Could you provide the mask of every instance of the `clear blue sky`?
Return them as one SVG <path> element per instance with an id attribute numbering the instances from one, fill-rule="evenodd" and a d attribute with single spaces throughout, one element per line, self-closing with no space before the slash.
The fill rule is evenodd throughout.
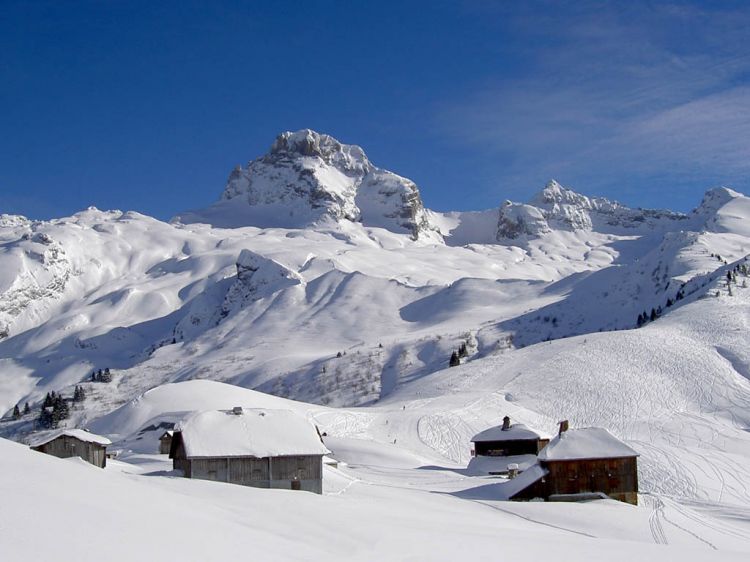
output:
<path id="1" fill-rule="evenodd" d="M 218 198 L 231 167 L 264 154 L 278 132 L 309 127 L 363 147 L 373 162 L 417 181 L 427 205 L 438 210 L 491 208 L 508 199 L 525 201 L 552 177 L 581 192 L 615 198 L 631 205 L 691 209 L 707 188 L 722 183 L 750 193 L 750 7 L 745 3 L 570 2 L 263 2 L 3 1 L 0 14 L 0 212 L 43 218 L 67 215 L 90 205 L 140 211 L 165 219 L 184 209 L 203 207 Z"/>

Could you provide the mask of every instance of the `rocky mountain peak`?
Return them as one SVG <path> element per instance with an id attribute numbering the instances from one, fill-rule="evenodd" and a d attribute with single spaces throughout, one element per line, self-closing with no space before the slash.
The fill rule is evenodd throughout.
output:
<path id="1" fill-rule="evenodd" d="M 267 157 L 272 160 L 276 157 L 296 158 L 303 157 L 318 158 L 327 164 L 332 165 L 344 171 L 351 173 L 366 173 L 373 169 L 362 148 L 356 145 L 346 145 L 329 135 L 318 133 L 309 129 L 304 129 L 299 131 L 281 133 L 275 140 Z"/>
<path id="2" fill-rule="evenodd" d="M 617 202 L 601 197 L 588 197 L 566 188 L 553 179 L 527 204 L 506 202 L 499 210 L 497 240 L 512 240 L 523 237 L 536 237 L 554 230 L 577 231 L 625 232 L 635 229 L 645 228 L 650 230 L 665 226 L 676 220 L 686 220 L 686 215 L 666 211 L 643 209 L 632 209 Z"/>
<path id="3" fill-rule="evenodd" d="M 257 215 L 263 223 L 249 222 L 254 226 L 306 227 L 323 219 L 346 220 L 410 234 L 415 239 L 428 232 L 432 235 L 436 230 L 430 224 L 417 187 L 414 182 L 372 165 L 360 146 L 343 144 L 331 136 L 306 129 L 295 132 L 284 132 L 278 136 L 267 154 L 248 163 L 247 167 L 236 167 L 230 174 L 221 200 L 249 206 L 245 214 L 252 222 Z"/>

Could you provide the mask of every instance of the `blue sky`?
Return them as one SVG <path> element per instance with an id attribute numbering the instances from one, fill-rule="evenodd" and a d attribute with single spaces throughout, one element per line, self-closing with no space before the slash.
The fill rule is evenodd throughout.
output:
<path id="1" fill-rule="evenodd" d="M 750 9 L 745 3 L 567 2 L 135 2 L 20 2 L 4 0 L 0 28 L 0 212 L 43 218 L 67 215 L 89 206 L 136 210 L 162 218 L 216 201 L 233 166 L 264 154 L 278 132 L 309 127 L 363 147 L 374 163 L 417 181 L 427 206 L 440 210 L 491 208 L 508 199 L 525 201 L 552 177 L 584 194 L 607 196 L 631 205 L 690 210 L 708 187 L 723 184 L 750 193 Z"/>

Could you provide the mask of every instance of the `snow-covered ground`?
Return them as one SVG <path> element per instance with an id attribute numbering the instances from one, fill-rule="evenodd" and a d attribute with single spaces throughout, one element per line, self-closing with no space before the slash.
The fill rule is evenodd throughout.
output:
<path id="1" fill-rule="evenodd" d="M 96 559 L 104 548 L 112 561 L 140 556 L 155 560 L 176 555 L 188 560 L 211 559 L 248 549 L 266 560 L 384 559 L 393 560 L 462 560 L 468 549 L 477 560 L 496 559 L 497 553 L 532 560 L 545 559 L 552 550 L 561 560 L 628 559 L 635 555 L 648 560 L 744 560 L 750 552 L 750 521 L 747 506 L 695 500 L 689 502 L 657 493 L 645 493 L 637 507 L 609 500 L 580 504 L 498 502 L 498 478 L 470 476 L 460 463 L 451 462 L 428 437 L 446 422 L 435 416 L 453 403 L 451 415 L 469 425 L 482 423 L 469 415 L 470 410 L 491 417 L 491 408 L 473 402 L 466 408 L 469 396 L 458 390 L 443 398 L 442 408 L 409 397 L 380 407 L 342 410 L 294 402 L 211 381 L 192 381 L 157 388 L 94 424 L 98 432 L 111 427 L 133 432 L 113 445 L 121 454 L 102 471 L 78 460 L 56 459 L 0 439 L 2 473 L 15 475 L 0 484 L 9 514 L 1 543 L 10 555 L 52 556 L 64 544 L 68 555 L 81 560 Z M 160 431 L 139 431 L 174 416 L 174 410 L 209 409 L 228 404 L 289 409 L 316 422 L 326 432 L 325 443 L 339 463 L 338 468 L 324 468 L 324 496 L 301 492 L 253 489 L 219 483 L 183 479 L 173 474 L 166 455 L 155 455 Z M 516 406 L 513 413 L 520 419 L 535 419 Z M 46 540 L 39 541 L 40 528 Z"/>
<path id="2" fill-rule="evenodd" d="M 52 459 L 2 439 L 3 497 L 9 499 L 7 526 L 0 528 L 0 550 L 40 558 L 66 543 L 81 560 L 107 551 L 109 559 L 120 558 L 123 528 L 130 538 L 126 557 L 214 559 L 248 548 L 268 559 L 459 559 L 467 556 L 581 559 L 745 559 L 750 552 L 750 262 L 750 198 L 725 188 L 712 189 L 692 214 L 633 209 L 602 199 L 583 197 L 551 181 L 528 205 L 508 202 L 485 212 L 437 213 L 424 208 L 415 184 L 370 163 L 361 149 L 309 131 L 279 136 L 270 153 L 233 172 L 220 202 L 166 223 L 132 212 L 90 210 L 46 223 L 0 214 L 0 390 L 0 435 L 22 441 L 40 437 L 35 421 L 46 392 L 71 396 L 76 385 L 86 391 L 63 426 L 88 428 L 111 439 L 121 455 L 103 471 L 76 462 Z M 236 407 L 293 410 L 319 426 L 340 467 L 326 467 L 323 496 L 183 480 L 173 475 L 167 457 L 156 455 L 159 435 L 192 412 Z M 550 435 L 562 418 L 574 427 L 601 426 L 639 452 L 640 506 L 636 507 L 608 501 L 574 505 L 500 502 L 499 480 L 467 472 L 471 436 L 507 416 Z M 109 366 L 113 382 L 89 382 L 91 371 Z M 450 353 L 466 346 L 461 366 L 448 368 Z M 26 402 L 32 411 L 13 420 L 12 407 Z M 50 541 L 43 545 L 33 533 L 42 527 Z"/>

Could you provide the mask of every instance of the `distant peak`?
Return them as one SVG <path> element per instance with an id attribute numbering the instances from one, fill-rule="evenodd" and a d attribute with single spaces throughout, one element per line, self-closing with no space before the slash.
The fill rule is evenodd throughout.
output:
<path id="1" fill-rule="evenodd" d="M 587 208 L 591 206 L 591 199 L 583 195 L 577 193 L 569 189 L 564 188 L 560 183 L 552 178 L 539 193 L 531 199 L 531 205 L 565 204 L 579 206 Z"/>
<path id="2" fill-rule="evenodd" d="M 719 186 L 707 190 L 703 198 L 714 198 L 731 199 L 739 197 L 743 197 L 744 195 L 727 187 Z"/>
<path id="3" fill-rule="evenodd" d="M 706 191 L 700 205 L 696 210 L 698 212 L 714 212 L 735 198 L 743 197 L 744 195 L 726 187 L 721 186 L 712 188 Z"/>
<path id="4" fill-rule="evenodd" d="M 346 145 L 329 135 L 319 133 L 310 129 L 302 129 L 295 132 L 286 131 L 277 136 L 270 150 L 270 155 L 280 155 L 294 157 L 318 157 L 328 163 L 343 163 L 346 168 L 356 168 L 369 170 L 371 166 L 362 148 L 356 145 Z"/>
<path id="5" fill-rule="evenodd" d="M 566 190 L 563 188 L 561 184 L 554 179 L 550 179 L 546 184 L 542 192 L 555 193 L 561 193 Z"/>

